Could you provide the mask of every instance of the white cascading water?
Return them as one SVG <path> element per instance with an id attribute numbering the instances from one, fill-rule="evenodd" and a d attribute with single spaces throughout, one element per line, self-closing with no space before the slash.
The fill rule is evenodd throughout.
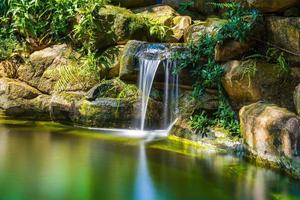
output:
<path id="1" fill-rule="evenodd" d="M 139 130 L 127 129 L 116 129 L 102 128 L 96 130 L 100 130 L 116 135 L 140 138 L 146 138 L 148 142 L 157 138 L 166 137 L 173 124 L 174 124 L 176 119 L 176 115 L 179 111 L 178 107 L 179 91 L 179 75 L 173 73 L 176 66 L 176 62 L 170 59 L 170 50 L 165 47 L 161 47 L 164 45 L 155 44 L 157 45 L 152 45 L 139 51 L 135 56 L 139 63 L 138 70 L 139 68 L 139 77 L 138 84 L 140 92 L 140 106 L 138 111 L 140 119 L 137 122 L 135 127 Z M 159 67 L 161 67 L 160 72 L 164 70 L 163 107 L 161 115 L 162 119 L 158 127 L 151 127 L 152 129 L 150 131 L 146 124 L 147 120 L 147 110 L 151 92 L 156 74 L 157 74 Z M 91 129 L 95 129 L 97 128 L 89 128 Z M 148 128 L 148 130 L 144 129 Z"/>
<path id="2" fill-rule="evenodd" d="M 144 130 L 145 126 L 146 117 L 149 98 L 153 83 L 156 72 L 161 61 L 159 60 L 151 60 L 140 58 L 139 59 L 140 68 L 139 79 L 139 89 L 141 92 L 141 127 L 140 125 L 141 130 Z"/>
<path id="3" fill-rule="evenodd" d="M 164 121 L 163 126 L 166 130 L 175 119 L 175 117 L 178 112 L 178 107 L 179 89 L 178 84 L 179 86 L 179 78 L 178 74 L 174 74 L 173 71 L 174 70 L 176 66 L 176 62 L 168 59 L 163 63 L 164 65 L 165 74 L 164 93 Z"/>
<path id="4" fill-rule="evenodd" d="M 169 128 L 172 123 L 175 119 L 175 115 L 177 114 L 178 110 L 179 86 L 179 79 L 178 75 L 173 73 L 173 71 L 176 66 L 176 62 L 168 58 L 169 54 L 162 50 L 156 49 L 146 49 L 145 52 L 139 52 L 138 56 L 139 64 L 139 87 L 141 94 L 141 115 L 140 128 L 142 131 L 145 129 L 149 99 L 155 76 L 159 66 L 163 63 L 165 73 L 164 90 L 163 115 L 163 122 L 162 126 L 165 130 Z M 150 52 L 152 55 L 152 58 L 143 55 Z M 153 55 L 157 54 L 155 57 Z"/>

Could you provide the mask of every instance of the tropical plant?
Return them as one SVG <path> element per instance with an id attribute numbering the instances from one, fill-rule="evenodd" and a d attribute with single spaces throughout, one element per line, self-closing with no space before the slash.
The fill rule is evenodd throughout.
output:
<path id="1" fill-rule="evenodd" d="M 193 96 L 196 98 L 201 98 L 206 89 L 211 88 L 217 88 L 221 97 L 218 112 L 214 115 L 218 124 L 231 130 L 238 132 L 238 123 L 235 114 L 231 108 L 230 104 L 224 99 L 226 95 L 223 90 L 221 80 L 223 73 L 223 69 L 215 59 L 215 48 L 217 44 L 221 44 L 228 40 L 245 41 L 247 37 L 255 25 L 259 15 L 257 11 L 252 9 L 247 9 L 242 6 L 242 3 L 212 3 L 213 6 L 226 9 L 224 16 L 228 21 L 217 28 L 217 34 L 203 34 L 199 33 L 199 38 L 197 41 L 191 42 L 187 45 L 187 51 L 174 55 L 174 59 L 178 60 L 179 65 L 176 70 L 177 72 L 184 68 L 190 68 L 191 71 L 196 80 L 194 85 Z M 253 72 L 253 68 L 249 71 L 250 76 Z"/>
<path id="2" fill-rule="evenodd" d="M 170 29 L 169 27 L 164 25 L 160 22 L 155 20 L 152 20 L 148 19 L 146 24 L 149 29 L 150 35 L 157 37 L 160 41 L 163 41 L 167 35 L 167 33 Z"/>
<path id="3" fill-rule="evenodd" d="M 273 62 L 277 63 L 280 68 L 280 75 L 287 77 L 290 73 L 290 68 L 288 62 L 287 62 L 284 54 L 285 53 L 280 50 L 276 48 L 269 48 L 266 53 L 266 58 L 268 62 Z"/>
<path id="4" fill-rule="evenodd" d="M 194 5 L 194 1 L 196 0 L 190 0 L 188 1 L 180 2 L 178 10 L 179 13 L 183 13 L 184 12 L 190 7 Z"/>

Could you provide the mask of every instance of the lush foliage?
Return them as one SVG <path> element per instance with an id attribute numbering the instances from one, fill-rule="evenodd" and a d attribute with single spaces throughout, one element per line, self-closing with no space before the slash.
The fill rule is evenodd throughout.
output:
<path id="1" fill-rule="evenodd" d="M 215 47 L 228 40 L 235 40 L 243 42 L 247 39 L 247 37 L 255 25 L 259 15 L 256 10 L 245 9 L 241 3 L 225 3 L 227 4 L 214 3 L 213 6 L 227 9 L 223 16 L 227 19 L 227 22 L 220 26 L 216 32 L 216 34 L 203 34 L 199 33 L 199 40 L 188 44 L 188 50 L 183 53 L 175 55 L 175 58 L 179 60 L 179 65 L 177 71 L 187 67 L 191 69 L 192 73 L 196 80 L 194 85 L 193 96 L 200 99 L 207 88 L 218 88 L 220 95 L 219 109 L 214 115 L 214 120 L 208 124 L 211 125 L 218 125 L 228 129 L 235 133 L 239 133 L 239 124 L 235 115 L 225 97 L 225 93 L 222 88 L 221 79 L 223 74 L 223 70 L 219 63 L 216 62 L 215 57 Z M 195 126 L 195 124 L 199 123 L 199 119 L 205 119 L 202 114 L 193 118 L 191 123 Z M 200 121 L 199 127 L 203 125 L 203 120 Z"/>

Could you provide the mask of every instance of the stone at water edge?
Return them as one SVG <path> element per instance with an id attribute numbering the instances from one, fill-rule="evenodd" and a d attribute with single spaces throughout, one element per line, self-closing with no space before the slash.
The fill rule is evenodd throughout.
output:
<path id="1" fill-rule="evenodd" d="M 287 157 L 288 158 L 293 159 L 296 154 L 299 153 L 300 139 L 300 121 L 298 116 L 284 108 L 281 108 L 273 104 L 267 104 L 262 102 L 258 102 L 244 107 L 239 111 L 241 131 L 244 140 L 247 146 L 249 151 L 258 158 L 268 161 L 273 163 L 280 164 L 281 158 Z"/>
<path id="2" fill-rule="evenodd" d="M 42 94 L 41 92 L 25 83 L 18 80 L 11 79 L 5 78 L 0 78 L 0 109 L 2 109 L 6 115 L 11 116 L 29 119 L 49 120 L 49 108 L 50 96 Z"/>

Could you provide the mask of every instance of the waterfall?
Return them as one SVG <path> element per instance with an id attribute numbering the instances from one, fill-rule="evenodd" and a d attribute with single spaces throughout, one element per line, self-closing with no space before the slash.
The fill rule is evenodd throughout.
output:
<path id="1" fill-rule="evenodd" d="M 177 63 L 170 58 L 170 50 L 165 48 L 160 45 L 150 45 L 137 54 L 138 59 L 139 63 L 139 79 L 138 83 L 141 94 L 140 101 L 141 101 L 140 116 L 140 123 L 139 127 L 142 131 L 145 129 L 147 116 L 147 110 L 151 91 L 153 87 L 153 83 L 158 70 L 160 66 L 163 67 L 164 73 L 164 87 L 163 94 L 164 92 L 163 105 L 163 114 L 162 112 L 163 119 L 160 128 L 164 129 L 168 129 L 170 125 L 175 119 L 176 115 L 178 111 L 179 85 L 179 76 L 173 73 L 174 69 Z"/>
<path id="2" fill-rule="evenodd" d="M 141 92 L 141 127 L 140 125 L 141 130 L 144 130 L 145 126 L 146 117 L 148 104 L 149 99 L 151 90 L 156 72 L 161 61 L 159 60 L 150 60 L 139 58 L 140 67 L 139 80 L 139 89 Z"/>
<path id="3" fill-rule="evenodd" d="M 164 65 L 165 74 L 164 91 L 164 119 L 163 128 L 167 129 L 174 120 L 178 112 L 178 107 L 179 89 L 178 84 L 179 86 L 179 78 L 178 74 L 174 74 L 173 71 L 176 66 L 176 62 L 168 59 L 163 63 Z"/>

